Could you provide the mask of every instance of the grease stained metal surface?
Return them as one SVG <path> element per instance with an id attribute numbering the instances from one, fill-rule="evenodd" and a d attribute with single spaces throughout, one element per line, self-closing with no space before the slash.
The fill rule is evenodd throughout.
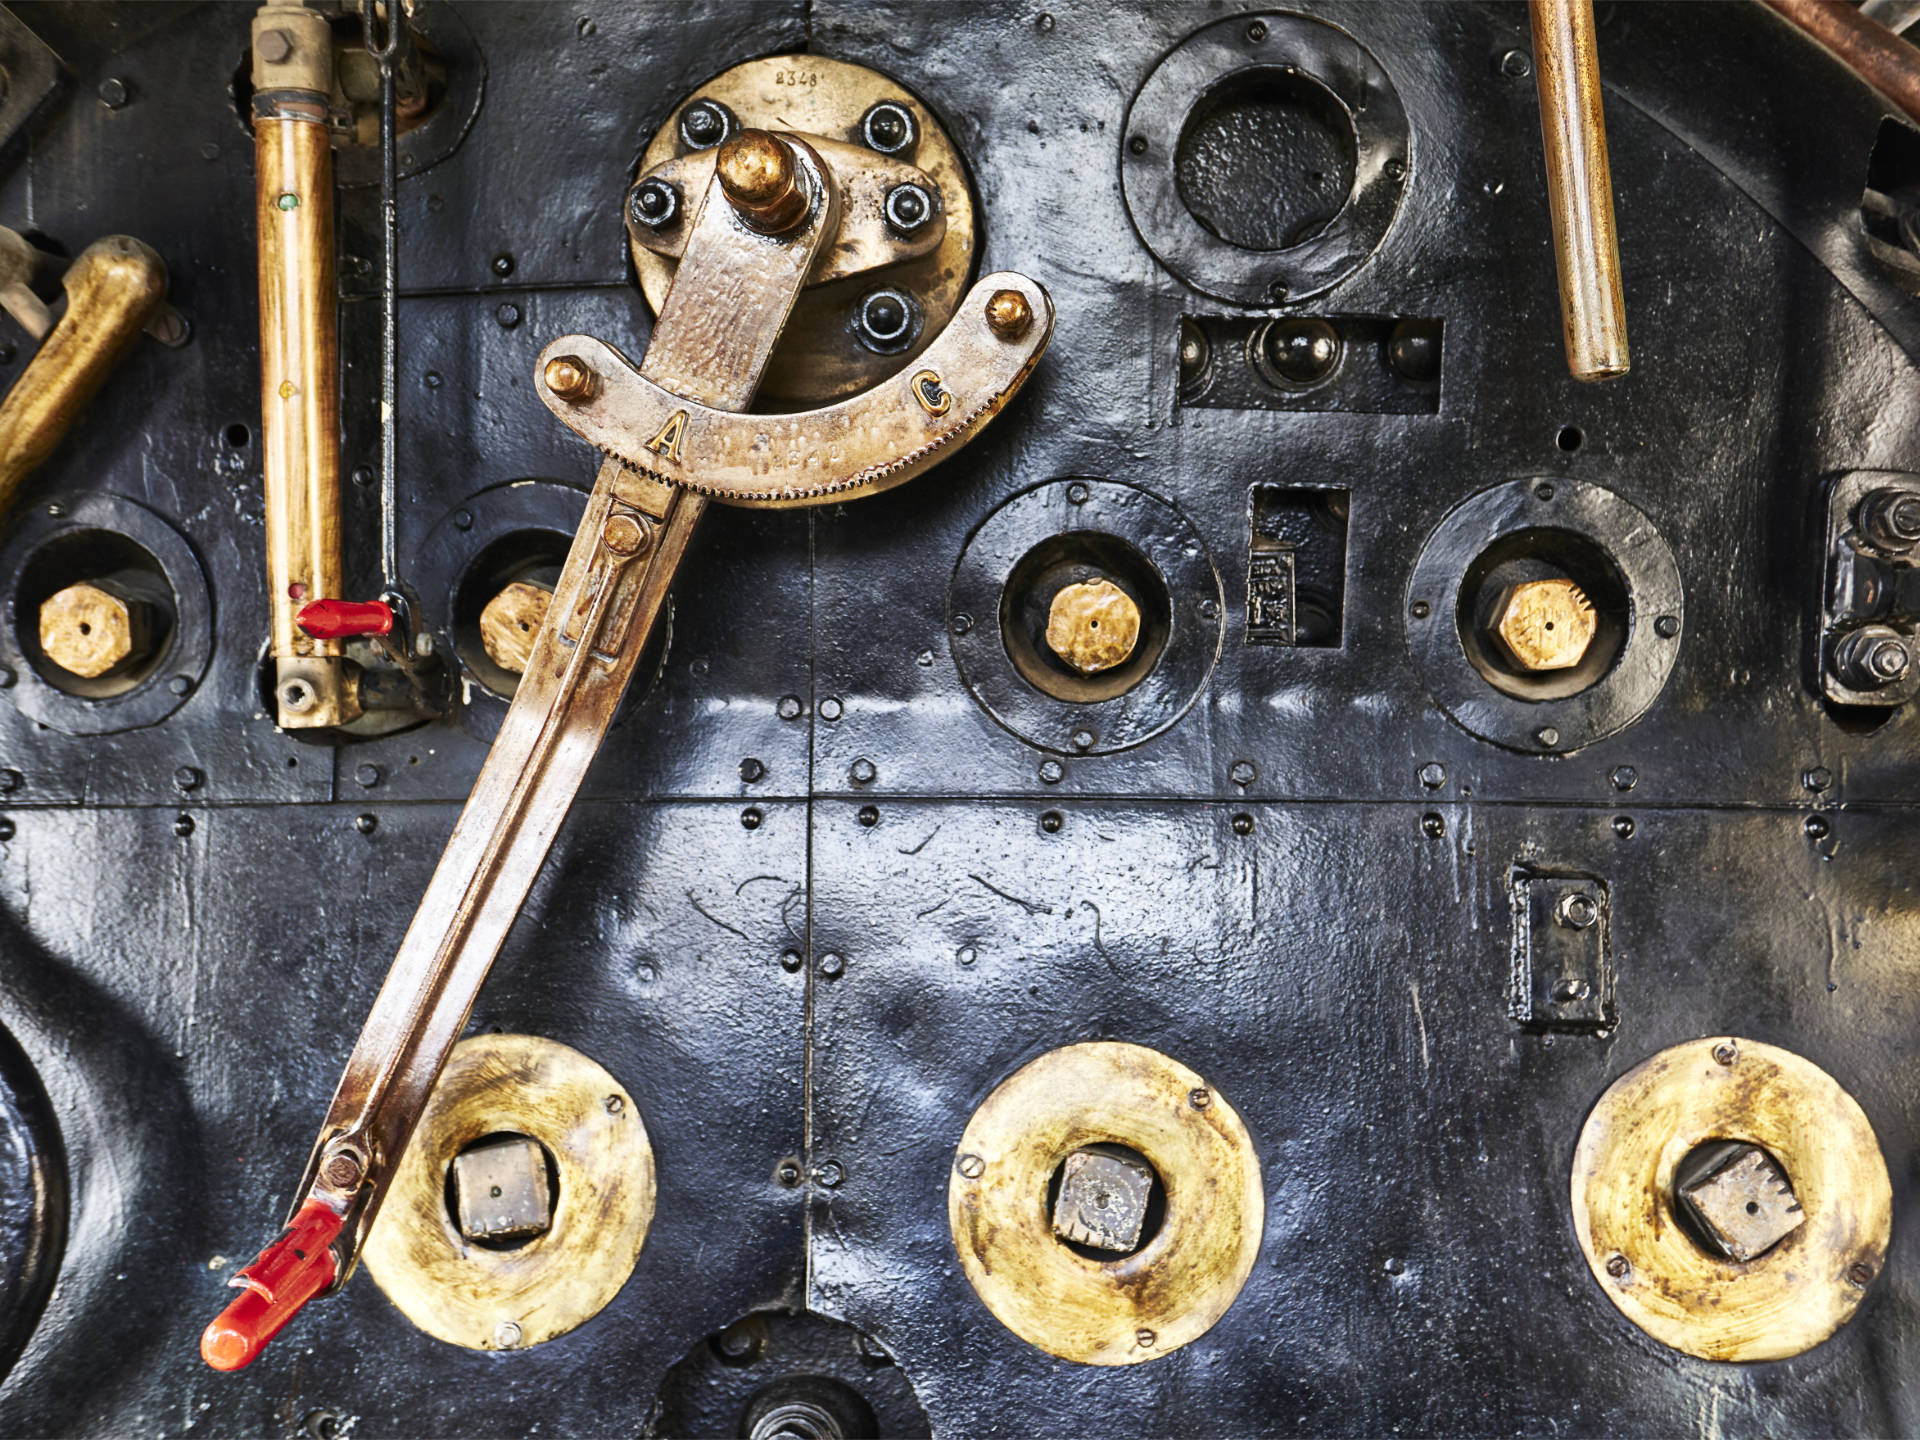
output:
<path id="1" fill-rule="evenodd" d="M 20 493 L 0 539 L 0 655 L 20 679 L 0 697 L 0 1020 L 32 1065 L 8 1104 L 62 1191 L 65 1224 L 33 1208 L 33 1174 L 0 1156 L 0 1273 L 29 1277 L 0 1303 L 0 1428 L 12 1434 L 254 1436 L 638 1433 L 670 1369 L 744 1314 L 809 1306 L 868 1335 L 891 1366 L 839 1347 L 828 1374 L 901 1377 L 884 1404 L 946 1436 L 1207 1432 L 1829 1435 L 1920 1431 L 1920 1260 L 1914 1249 L 1920 717 L 1830 717 L 1806 643 L 1821 603 L 1816 523 L 1825 476 L 1920 469 L 1920 312 L 1868 254 L 1854 217 L 1886 105 L 1761 5 L 1600 6 L 1598 34 L 1635 370 L 1600 387 L 1566 374 L 1533 79 L 1501 69 L 1528 41 L 1523 8 L 1312 3 L 1390 75 L 1412 142 L 1404 194 L 1380 248 L 1309 313 L 1443 321 L 1437 408 L 1412 414 L 1178 407 L 1180 318 L 1257 314 L 1189 290 L 1142 246 L 1120 190 L 1128 106 L 1165 55 L 1225 11 L 1139 3 L 992 5 L 428 4 L 485 68 L 449 76 L 465 138 L 403 158 L 399 553 L 441 644 L 455 645 L 461 577 L 513 578 L 482 550 L 515 533 L 573 529 L 597 458 L 537 398 L 535 360 L 555 336 L 592 333 L 641 354 L 650 311 L 630 287 L 624 208 L 638 150 L 708 78 L 750 59 L 825 56 L 881 69 L 936 115 L 964 152 L 983 226 L 979 270 L 1022 269 L 1051 292 L 1058 333 L 1029 386 L 938 479 L 837 511 L 712 510 L 677 579 L 675 628 L 656 683 L 616 720 L 468 1028 L 540 1036 L 581 1052 L 622 1083 L 658 1157 L 655 1214 L 631 1276 L 597 1316 L 547 1343 L 488 1353 L 434 1340 L 361 1274 L 242 1373 L 216 1377 L 196 1360 L 198 1333 L 282 1206 L 322 1105 L 486 752 L 480 686 L 461 717 L 335 750 L 276 731 L 265 713 L 251 143 L 226 92 L 246 44 L 251 6 L 16 5 L 73 73 L 0 176 L 0 224 L 31 225 L 76 253 L 104 233 L 136 234 L 162 257 L 193 338 L 179 351 L 140 341 Z M 1731 1365 L 1670 1350 L 1623 1316 L 1581 1252 L 1569 1214 L 1575 1145 L 1599 1096 L 1649 1055 L 1720 1032 L 1804 1056 L 1856 1099 L 1886 1156 L 1893 1219 L 1884 1261 L 1829 1339 L 1792 1359 Z M 1266 1223 L 1241 1295 L 1202 1337 L 1140 1365 L 1084 1367 L 1028 1346 L 979 1301 L 955 1255 L 943 1199 L 969 1117 L 1038 1056 L 1096 1039 L 1150 1046 L 1221 1086 L 1258 1154 Z M 1408 649 L 1407 577 L 1446 513 L 1493 485 L 1584 480 L 1625 497 L 1674 555 L 1686 622 L 1665 685 L 1636 721 L 1567 755 L 1486 743 L 1438 709 Z M 1075 750 L 1072 714 L 1012 709 L 1030 744 L 975 701 L 952 657 L 997 618 L 956 636 L 947 600 L 967 538 L 1012 497 L 1060 481 L 1044 534 L 1067 529 L 1077 477 L 1093 511 L 1136 493 L 1184 586 L 1170 612 L 1208 625 L 1198 699 L 1137 745 Z M 138 689 L 96 705 L 38 681 L 19 602 L 39 544 L 100 527 L 137 535 L 184 597 L 174 650 Z M 1514 869 L 1605 882 L 1615 1018 L 1599 1035 L 1523 1029 L 1510 1012 Z M 1249 487 L 1337 487 L 1350 499 L 1337 644 L 1246 644 Z M 378 198 L 351 188 L 339 200 L 347 475 L 376 460 Z M 344 486 L 349 594 L 377 590 L 378 487 Z M 777 1355 L 724 1371 L 744 1406 Z M 2 319 L 11 382 L 32 346 Z"/>

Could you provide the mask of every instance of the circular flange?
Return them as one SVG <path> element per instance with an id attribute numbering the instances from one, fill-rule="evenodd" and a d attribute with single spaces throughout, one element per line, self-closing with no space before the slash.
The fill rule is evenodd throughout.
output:
<path id="1" fill-rule="evenodd" d="M 620 1291 L 637 1261 L 655 1209 L 655 1169 L 651 1143 L 632 1096 L 598 1064 L 566 1046 L 535 1036 L 487 1034 L 467 1038 L 456 1045 L 434 1089 L 368 1241 L 364 1260 L 382 1290 L 416 1326 L 443 1341 L 473 1349 L 525 1348 L 567 1333 L 598 1313 Z M 447 1201 L 449 1168 L 471 1142 L 502 1131 L 524 1135 L 544 1146 L 557 1173 L 557 1197 L 549 1230 L 516 1249 L 490 1249 L 468 1241 L 458 1229 Z"/>
<path id="2" fill-rule="evenodd" d="M 680 113 L 701 100 L 717 101 L 729 109 L 742 127 L 770 128 L 862 145 L 862 120 L 880 102 L 897 103 L 912 116 L 918 139 L 891 157 L 913 163 L 934 182 L 948 227 L 942 244 L 927 257 L 803 289 L 762 381 L 756 403 L 764 409 L 802 409 L 841 399 L 899 372 L 942 331 L 964 294 L 974 260 L 976 237 L 973 198 L 963 159 L 939 121 L 925 105 L 899 84 L 865 67 L 812 55 L 782 55 L 746 62 L 701 85 L 667 119 L 645 149 L 636 173 L 643 173 L 688 151 L 680 132 Z M 914 340 L 898 351 L 880 355 L 861 344 L 852 321 L 862 298 L 881 285 L 906 292 L 917 304 L 921 326 Z M 645 300 L 658 315 L 678 264 L 637 245 L 629 246 Z"/>
<path id="3" fill-rule="evenodd" d="M 1593 1275 L 1615 1305 L 1642 1330 L 1668 1346 L 1702 1359 L 1741 1362 L 1779 1360 L 1802 1353 L 1825 1340 L 1853 1314 L 1884 1262 L 1890 1236 L 1892 1199 L 1887 1168 L 1869 1121 L 1853 1098 L 1826 1072 L 1792 1052 L 1742 1038 L 1707 1037 L 1665 1049 L 1615 1081 L 1602 1096 L 1582 1129 L 1572 1165 L 1571 1194 L 1575 1232 Z M 1710 1255 L 1678 1222 L 1671 1199 L 1676 1169 L 1696 1146 L 1711 1140 L 1741 1140 L 1760 1146 L 1780 1163 L 1806 1218 L 1770 1249 L 1744 1264 Z"/>
<path id="4" fill-rule="evenodd" d="M 1142 241 L 1164 265 L 1196 289 L 1223 300 L 1254 306 L 1301 300 L 1326 291 L 1359 268 L 1381 244 L 1397 212 L 1410 172 L 1410 140 L 1405 114 L 1391 81 L 1376 59 L 1350 35 L 1326 22 L 1295 13 L 1239 14 L 1198 29 L 1162 60 L 1133 99 L 1121 143 L 1121 172 L 1127 207 Z M 1179 151 L 1191 121 L 1224 94 L 1264 79 L 1325 93 L 1351 129 L 1352 184 L 1344 205 L 1315 233 L 1281 249 L 1252 249 L 1234 244 L 1203 224 L 1180 193 Z"/>
<path id="5" fill-rule="evenodd" d="M 955 662 L 969 691 L 997 722 L 1033 746 L 1063 754 L 1106 754 L 1135 746 L 1167 730 L 1191 708 L 1209 679 L 1224 640 L 1224 597 L 1217 571 L 1200 533 L 1172 504 L 1130 484 L 1090 479 L 1060 479 L 1039 484 L 1010 498 L 986 517 L 970 536 L 954 569 L 946 616 Z M 1057 685 L 1052 694 L 1035 681 L 1032 661 L 1009 652 L 1009 628 L 1018 624 L 1023 595 L 1013 594 L 1043 556 L 1043 546 L 1060 551 L 1037 577 L 1045 584 L 1102 577 L 1118 579 L 1149 619 L 1136 671 L 1116 670 L 1129 687 Z M 1044 618 L 1052 592 L 1035 597 L 1037 614 Z"/>
<path id="6" fill-rule="evenodd" d="M 1415 566 L 1405 597 L 1409 644 L 1423 682 L 1446 714 L 1470 733 L 1504 747 L 1534 754 L 1566 754 L 1617 732 L 1636 721 L 1660 694 L 1676 659 L 1684 627 L 1683 590 L 1674 556 L 1645 513 L 1617 494 L 1593 484 L 1562 478 L 1518 480 L 1480 492 L 1449 512 L 1428 540 Z M 1531 534 L 1557 536 L 1603 558 L 1624 599 L 1617 653 L 1605 673 L 1575 692 L 1544 699 L 1525 698 L 1496 686 L 1472 663 L 1461 636 L 1462 591 L 1476 562 L 1499 543 Z"/>
<path id="7" fill-rule="evenodd" d="M 1240 1116 L 1201 1076 L 1156 1050 L 1123 1042 L 1090 1042 L 1059 1048 L 1032 1061 L 999 1085 L 970 1119 L 956 1153 L 948 1187 L 951 1235 L 970 1283 L 993 1315 L 1022 1339 L 1061 1358 L 1094 1365 L 1133 1365 L 1168 1353 L 1204 1335 L 1236 1300 L 1257 1258 L 1264 1226 L 1264 1196 L 1259 1160 Z M 1148 1242 L 1132 1254 L 1102 1261 L 1056 1239 L 1046 1205 L 1050 1181 L 1070 1152 L 1102 1142 L 1129 1147 L 1149 1162 L 1165 1191 L 1165 1216 Z"/>
<path id="8" fill-rule="evenodd" d="M 42 1083 L 28 1056 L 9 1032 L 0 1027 L 0 1378 L 4 1378 L 32 1335 L 57 1276 L 66 1235 L 69 1179 L 57 1121 Z"/>
<path id="9" fill-rule="evenodd" d="M 22 714 L 50 728 L 72 735 L 114 734 L 153 725 L 176 711 L 199 686 L 212 652 L 212 607 L 205 576 L 188 540 L 161 516 L 130 499 L 102 494 L 74 502 L 45 502 L 20 516 L 0 553 L 0 575 L 7 576 L 4 602 L 0 604 L 0 663 L 16 680 L 7 693 Z M 94 577 L 82 571 L 132 562 L 164 586 L 171 615 L 166 635 L 126 688 L 109 693 L 80 694 L 51 682 L 41 666 L 52 666 L 38 652 L 38 604 L 49 584 L 34 582 L 43 559 L 64 553 L 73 557 L 72 563 L 46 561 L 76 581 Z"/>

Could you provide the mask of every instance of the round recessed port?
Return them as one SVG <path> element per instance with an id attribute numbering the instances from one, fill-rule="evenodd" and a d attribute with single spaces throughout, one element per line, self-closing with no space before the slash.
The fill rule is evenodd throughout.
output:
<path id="1" fill-rule="evenodd" d="M 15 641 L 39 679 L 64 694 L 97 701 L 125 694 L 146 683 L 164 663 L 172 647 L 177 620 L 174 595 L 158 557 L 124 534 L 102 529 L 73 529 L 55 535 L 28 556 L 18 579 L 14 600 Z"/>
<path id="2" fill-rule="evenodd" d="M 1343 103 L 1322 82 L 1290 66 L 1240 70 L 1204 92 L 1185 118 L 1174 160 L 1175 181 L 1181 201 L 1203 228 L 1223 241 L 1247 250 L 1274 251 L 1292 248 L 1322 233 L 1347 202 L 1356 174 L 1356 128 Z"/>
<path id="3" fill-rule="evenodd" d="M 1633 611 L 1624 576 L 1607 550 L 1590 537 L 1550 527 L 1529 527 L 1500 536 L 1471 562 L 1460 587 L 1456 613 L 1460 644 L 1470 663 L 1490 685 L 1520 700 L 1539 701 L 1562 699 L 1589 689 L 1611 671 L 1624 649 L 1633 623 Z"/>
<path id="4" fill-rule="evenodd" d="M 1165 648 L 1172 624 L 1172 598 L 1164 576 L 1136 546 L 1115 535 L 1094 531 L 1070 531 L 1047 537 L 1028 550 L 1013 567 L 1000 597 L 1000 627 L 1007 656 L 1027 683 L 1058 700 L 1076 704 L 1098 703 L 1127 693 L 1152 671 Z M 1111 633 L 1126 618 L 1133 633 L 1099 649 L 1099 627 L 1105 623 Z M 1074 638 L 1095 641 L 1095 656 L 1084 659 L 1069 639 L 1071 625 L 1080 631 Z M 1075 600 L 1092 597 L 1088 614 L 1072 615 Z"/>

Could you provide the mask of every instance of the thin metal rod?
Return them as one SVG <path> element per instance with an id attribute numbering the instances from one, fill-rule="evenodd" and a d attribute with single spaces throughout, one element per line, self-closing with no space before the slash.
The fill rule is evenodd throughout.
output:
<path id="1" fill-rule="evenodd" d="M 1529 0 L 1550 212 L 1559 281 L 1567 361 L 1574 379 L 1593 382 L 1626 373 L 1630 362 L 1591 0 Z"/>
<path id="2" fill-rule="evenodd" d="M 1766 0 L 1769 5 L 1785 19 L 1825 47 L 1910 116 L 1920 120 L 1920 50 L 1871 17 L 1840 0 Z"/>
<path id="3" fill-rule="evenodd" d="M 400 592 L 397 552 L 397 489 L 396 456 L 398 308 L 397 135 L 397 59 L 406 27 L 389 5 L 384 40 L 378 40 L 377 0 L 361 0 L 365 47 L 379 61 L 382 236 L 383 246 L 381 290 L 382 317 L 380 442 L 381 560 L 384 593 L 392 595 Z"/>

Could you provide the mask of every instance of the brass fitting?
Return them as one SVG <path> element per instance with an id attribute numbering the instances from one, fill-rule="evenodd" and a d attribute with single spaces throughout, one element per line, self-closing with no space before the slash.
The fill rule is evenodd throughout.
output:
<path id="1" fill-rule="evenodd" d="M 1122 664 L 1131 656 L 1138 640 L 1141 624 L 1140 610 L 1131 597 L 1107 579 L 1071 583 L 1056 594 L 1050 606 L 1046 637 L 1047 644 L 1062 661 L 1083 675 L 1095 675 Z"/>
<path id="2" fill-rule="evenodd" d="M 765 234 L 778 234 L 792 228 L 806 212 L 809 200 L 804 180 L 786 142 L 763 130 L 749 129 L 722 145 L 716 157 L 716 171 L 723 191 L 742 220 L 751 228 Z"/>
<path id="3" fill-rule="evenodd" d="M 1594 608 L 1580 587 L 1568 578 L 1552 578 L 1522 582 L 1507 591 L 1496 606 L 1493 633 L 1503 651 L 1524 671 L 1541 672 L 1574 668 L 1582 662 L 1598 628 Z"/>
<path id="4" fill-rule="evenodd" d="M 583 360 L 571 355 L 562 355 L 551 359 L 544 368 L 543 377 L 549 389 L 561 400 L 570 403 L 582 403 L 591 397 L 595 389 L 596 375 Z"/>
<path id="5" fill-rule="evenodd" d="M 1025 334 L 1033 318 L 1032 309 L 1025 295 L 1015 289 L 1000 289 L 989 298 L 986 309 L 987 324 L 995 335 L 1008 340 L 1018 339 Z"/>
<path id="6" fill-rule="evenodd" d="M 483 607 L 479 619 L 479 631 L 485 654 L 500 668 L 513 674 L 522 674 L 528 665 L 535 642 L 552 600 L 552 590 L 523 580 L 506 585 Z"/>
<path id="7" fill-rule="evenodd" d="M 148 627 L 143 606 L 94 583 L 82 582 L 67 586 L 44 601 L 39 612 L 39 637 L 42 650 L 51 662 L 73 675 L 93 679 L 110 673 L 146 650 Z"/>

